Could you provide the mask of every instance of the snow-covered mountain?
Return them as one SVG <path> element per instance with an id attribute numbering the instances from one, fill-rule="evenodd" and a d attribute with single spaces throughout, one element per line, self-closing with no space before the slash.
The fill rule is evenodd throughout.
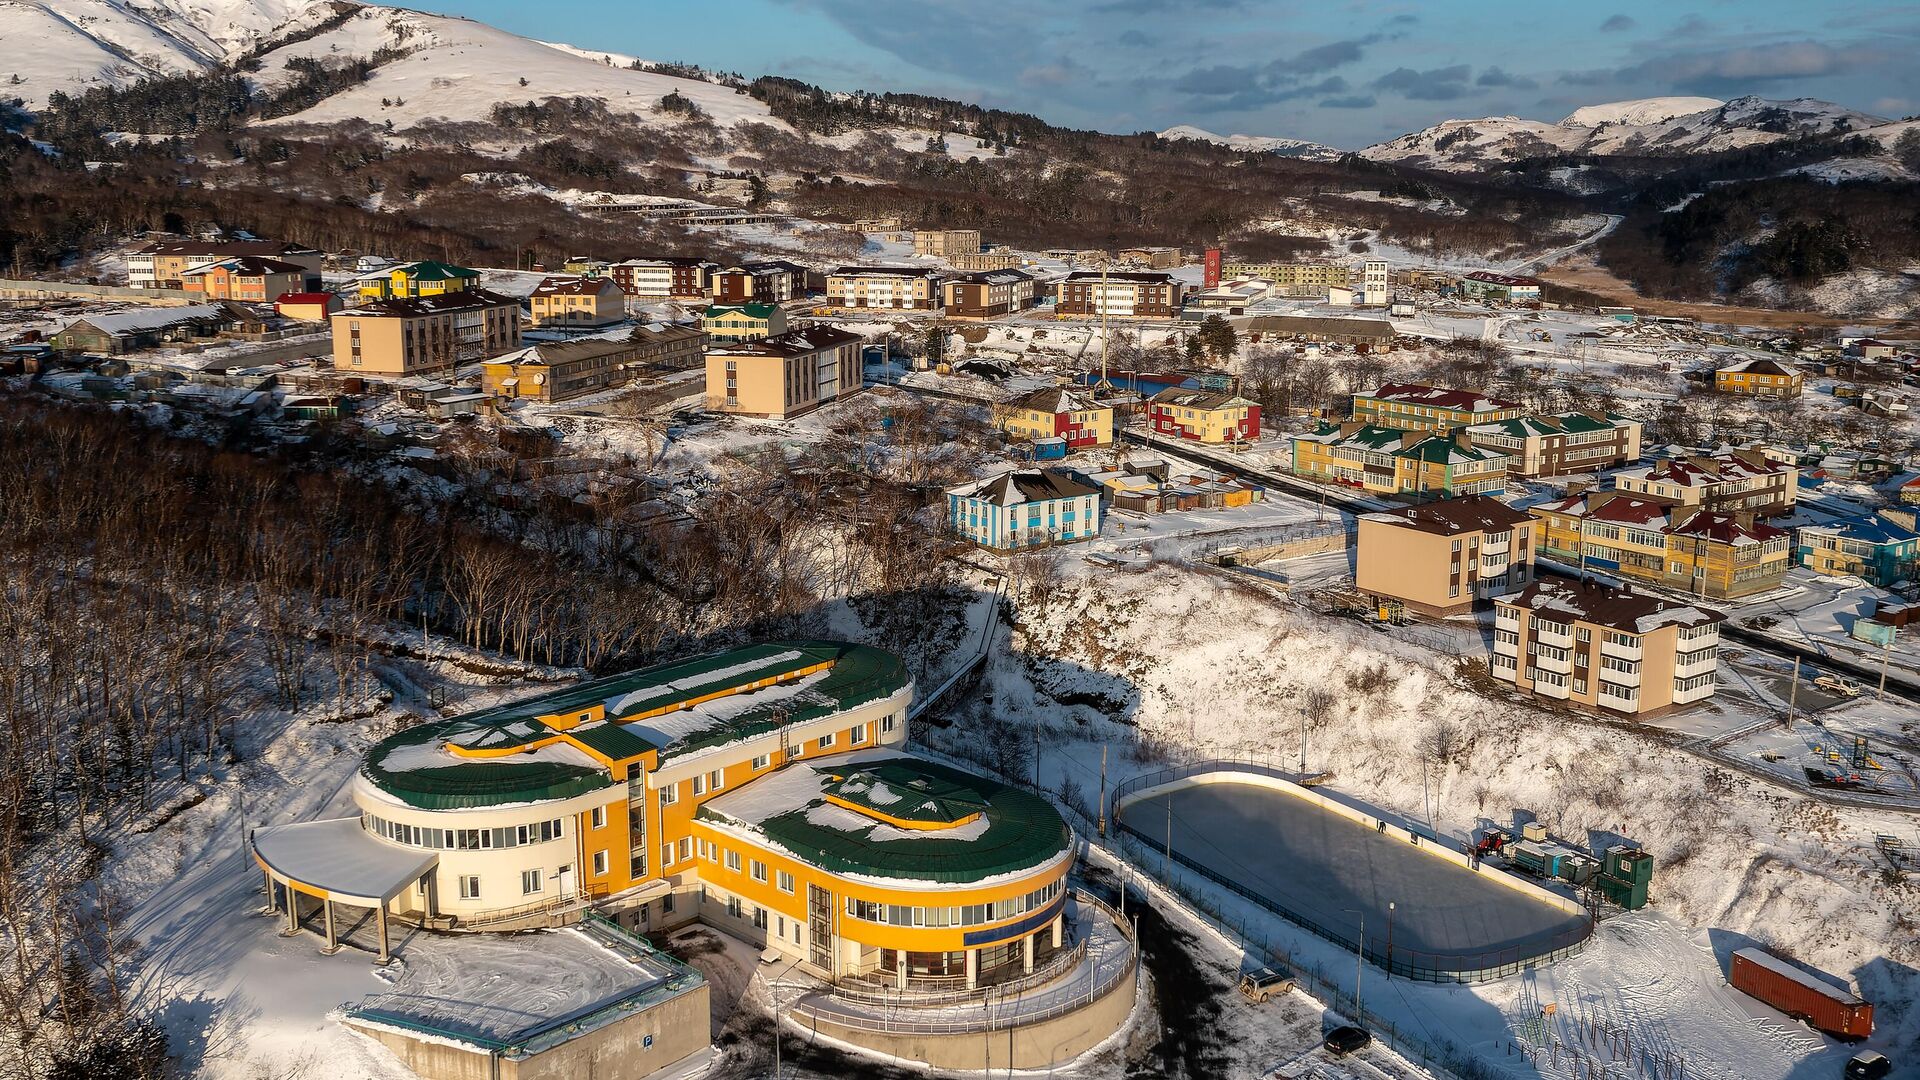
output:
<path id="1" fill-rule="evenodd" d="M 1159 137 L 1170 140 L 1189 139 L 1213 143 L 1248 152 L 1263 152 L 1312 160 L 1335 160 L 1344 153 L 1338 149 L 1309 141 L 1276 137 L 1254 136 L 1242 134 L 1220 135 L 1194 125 L 1177 125 L 1159 132 Z"/>
<path id="2" fill-rule="evenodd" d="M 1564 153 L 1603 156 L 1681 156 L 1734 149 L 1803 135 L 1862 132 L 1888 124 L 1887 120 L 1814 99 L 1773 100 L 1747 96 L 1724 102 L 1709 98 L 1674 97 L 1645 99 L 1583 107 L 1556 124 L 1508 116 L 1448 121 L 1363 150 L 1364 157 L 1450 171 L 1478 171 L 1512 161 Z"/>
<path id="3" fill-rule="evenodd" d="M 261 43 L 319 25 L 343 7 L 330 0 L 0 0 L 0 96 L 23 98 L 29 105 L 42 103 L 51 91 L 79 92 L 96 85 L 125 86 L 146 77 L 206 70 L 235 58 Z"/>

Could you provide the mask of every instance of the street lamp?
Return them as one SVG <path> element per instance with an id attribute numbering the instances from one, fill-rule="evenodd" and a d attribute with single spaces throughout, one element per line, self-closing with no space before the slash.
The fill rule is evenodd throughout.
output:
<path id="1" fill-rule="evenodd" d="M 1385 978 L 1390 981 L 1392 972 L 1391 968 L 1393 948 L 1392 944 L 1393 934 L 1393 925 L 1396 903 L 1390 900 L 1388 914 L 1387 949 L 1387 961 L 1385 967 Z"/>
<path id="2" fill-rule="evenodd" d="M 1344 911 L 1357 914 L 1359 918 L 1359 932 L 1356 939 L 1356 978 L 1354 995 L 1355 999 L 1355 1023 L 1364 1026 L 1365 1022 L 1362 1000 L 1362 980 L 1364 965 L 1364 909 L 1343 909 Z"/>

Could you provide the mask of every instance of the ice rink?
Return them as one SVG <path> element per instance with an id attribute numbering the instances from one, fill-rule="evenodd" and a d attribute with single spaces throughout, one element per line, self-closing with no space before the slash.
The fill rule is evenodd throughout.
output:
<path id="1" fill-rule="evenodd" d="M 1165 846 L 1170 820 L 1174 855 L 1238 884 L 1301 922 L 1302 917 L 1351 943 L 1363 919 L 1369 955 L 1384 957 L 1390 946 L 1396 970 L 1408 965 L 1460 971 L 1511 964 L 1578 940 L 1586 921 L 1485 876 L 1506 872 L 1488 867 L 1477 873 L 1283 791 L 1248 783 L 1226 782 L 1192 786 L 1144 798 L 1121 811 L 1121 821 L 1158 850 Z"/>

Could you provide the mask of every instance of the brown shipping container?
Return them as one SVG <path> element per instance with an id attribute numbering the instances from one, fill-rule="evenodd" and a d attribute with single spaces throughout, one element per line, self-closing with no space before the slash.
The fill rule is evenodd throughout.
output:
<path id="1" fill-rule="evenodd" d="M 1747 948 L 1734 951 L 1728 980 L 1732 986 L 1821 1031 L 1843 1040 L 1864 1039 L 1872 1033 L 1873 1006 L 1851 993 L 1827 983 L 1758 948 Z"/>

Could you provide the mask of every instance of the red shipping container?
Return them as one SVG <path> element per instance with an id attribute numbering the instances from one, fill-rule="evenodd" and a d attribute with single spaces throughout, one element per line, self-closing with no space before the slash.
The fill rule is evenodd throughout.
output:
<path id="1" fill-rule="evenodd" d="M 1728 979 L 1732 986 L 1821 1031 L 1843 1040 L 1864 1039 L 1872 1033 L 1873 1006 L 1854 994 L 1824 981 L 1761 949 L 1744 948 L 1734 951 Z"/>

